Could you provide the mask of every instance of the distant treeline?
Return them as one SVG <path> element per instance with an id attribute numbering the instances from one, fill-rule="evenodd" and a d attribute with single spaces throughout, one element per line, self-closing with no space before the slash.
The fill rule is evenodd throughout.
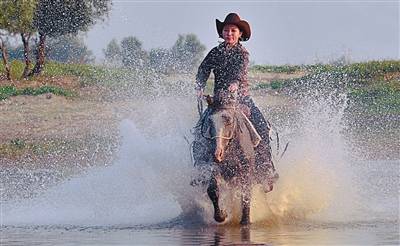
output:
<path id="1" fill-rule="evenodd" d="M 116 66 L 120 66 L 133 69 L 138 69 L 149 68 L 157 72 L 166 74 L 171 73 L 181 73 L 192 72 L 200 63 L 205 51 L 205 47 L 194 34 L 187 34 L 185 35 L 179 35 L 178 38 L 172 47 L 168 49 L 160 48 L 151 49 L 149 52 L 143 49 L 142 42 L 135 37 L 130 36 L 122 39 L 119 44 L 116 39 L 112 40 L 103 51 L 105 56 L 106 65 Z"/>
<path id="2" fill-rule="evenodd" d="M 113 67 L 123 67 L 133 69 L 140 69 L 149 68 L 157 72 L 164 73 L 181 73 L 192 72 L 199 64 L 204 55 L 205 47 L 194 34 L 180 35 L 172 47 L 168 49 L 162 48 L 156 48 L 149 51 L 144 50 L 141 41 L 135 37 L 131 36 L 125 37 L 119 44 L 116 39 L 112 39 L 103 51 L 105 58 L 105 65 Z M 49 38 L 46 43 L 46 58 L 50 60 L 62 63 L 82 63 L 86 64 L 94 63 L 95 58 L 91 50 L 89 50 L 81 37 L 74 35 L 65 35 L 57 37 Z M 8 56 L 9 60 L 23 60 L 25 56 L 24 46 L 22 44 L 17 46 L 8 45 Z M 28 57 L 37 56 L 37 51 L 32 44 L 30 45 Z"/>
<path id="3" fill-rule="evenodd" d="M 48 38 L 46 44 L 46 58 L 49 60 L 58 62 L 63 63 L 76 63 L 87 64 L 94 63 L 95 58 L 91 50 L 87 46 L 84 42 L 82 37 L 73 35 L 65 35 L 60 37 Z M 10 61 L 17 60 L 24 60 L 24 48 L 22 44 L 16 46 L 14 45 L 8 45 L 8 57 Z M 37 51 L 34 44 L 31 44 L 29 50 L 29 57 L 33 57 L 37 56 Z"/>

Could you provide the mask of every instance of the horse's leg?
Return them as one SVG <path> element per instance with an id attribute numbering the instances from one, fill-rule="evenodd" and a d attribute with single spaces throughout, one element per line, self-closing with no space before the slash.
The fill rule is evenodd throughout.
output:
<path id="1" fill-rule="evenodd" d="M 242 191 L 242 215 L 240 223 L 242 225 L 248 225 L 250 222 L 250 209 L 251 193 L 249 188 L 247 187 L 245 187 Z"/>
<path id="2" fill-rule="evenodd" d="M 217 181 L 215 177 L 212 177 L 209 183 L 209 185 L 207 189 L 207 193 L 211 200 L 213 204 L 214 208 L 214 217 L 215 221 L 220 222 L 226 221 L 225 220 L 227 216 L 226 213 L 222 210 L 220 209 L 219 204 L 219 191 Z"/>
<path id="3" fill-rule="evenodd" d="M 244 166 L 243 172 L 244 170 L 243 176 L 241 180 L 242 194 L 242 217 L 240 223 L 242 225 L 248 225 L 250 222 L 250 212 L 251 192 L 251 178 L 250 165 L 249 164 L 245 165 Z"/>

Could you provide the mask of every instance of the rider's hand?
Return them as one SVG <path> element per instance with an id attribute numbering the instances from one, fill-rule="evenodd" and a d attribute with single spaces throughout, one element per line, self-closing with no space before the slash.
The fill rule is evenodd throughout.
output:
<path id="1" fill-rule="evenodd" d="M 231 92 L 236 92 L 237 91 L 239 87 L 238 83 L 232 83 L 234 84 L 230 84 L 229 88 L 228 86 L 228 91 Z"/>
<path id="2" fill-rule="evenodd" d="M 204 93 L 202 89 L 198 89 L 197 88 L 196 93 L 198 99 L 202 99 L 204 95 Z"/>
<path id="3" fill-rule="evenodd" d="M 239 104 L 239 109 L 249 118 L 251 114 L 251 110 L 249 106 L 248 108 L 248 106 L 243 104 Z"/>

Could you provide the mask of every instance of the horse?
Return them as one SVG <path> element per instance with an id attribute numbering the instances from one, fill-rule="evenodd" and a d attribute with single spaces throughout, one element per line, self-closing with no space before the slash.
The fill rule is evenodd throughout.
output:
<path id="1" fill-rule="evenodd" d="M 225 221 L 227 217 L 225 210 L 221 209 L 219 202 L 219 181 L 222 179 L 239 189 L 241 193 L 241 198 L 242 214 L 240 224 L 245 225 L 250 224 L 250 212 L 251 190 L 256 180 L 255 152 L 254 148 L 260 143 L 261 138 L 250 121 L 245 114 L 240 108 L 236 100 L 225 100 L 213 101 L 211 97 L 207 97 L 208 107 L 202 116 L 196 128 L 195 135 L 195 140 L 193 146 L 193 155 L 195 162 L 195 166 L 204 170 L 202 180 L 203 184 L 208 185 L 207 189 L 207 193 L 214 207 L 214 220 L 220 223 Z"/>

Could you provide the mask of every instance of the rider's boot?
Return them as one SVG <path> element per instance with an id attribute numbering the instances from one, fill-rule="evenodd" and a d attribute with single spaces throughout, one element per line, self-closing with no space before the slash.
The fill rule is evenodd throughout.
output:
<path id="1" fill-rule="evenodd" d="M 273 190 L 274 185 L 278 179 L 279 176 L 275 169 L 272 159 L 271 153 L 271 149 L 269 145 L 269 141 L 262 140 L 259 145 L 255 148 L 256 156 L 256 173 L 258 182 L 262 184 L 264 192 L 267 193 Z"/>

